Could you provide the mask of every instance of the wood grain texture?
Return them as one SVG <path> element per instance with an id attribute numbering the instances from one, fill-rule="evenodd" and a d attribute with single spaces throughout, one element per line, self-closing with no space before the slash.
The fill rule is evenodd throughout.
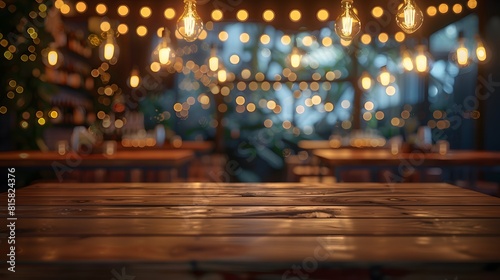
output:
<path id="1" fill-rule="evenodd" d="M 50 261 L 84 262 L 89 260 L 103 262 L 120 260 L 127 262 L 190 262 L 194 260 L 198 262 L 208 262 L 215 261 L 243 265 L 255 261 L 275 263 L 301 263 L 305 257 L 313 257 L 316 248 L 323 251 L 316 253 L 326 257 L 325 262 L 370 262 L 374 263 L 421 262 L 435 261 L 440 262 L 497 262 L 500 258 L 500 244 L 497 237 L 439 236 L 316 236 L 307 237 L 301 236 L 294 237 L 274 236 L 209 236 L 195 237 L 185 236 L 147 237 L 139 238 L 135 236 L 85 237 L 18 237 L 18 260 L 23 262 Z M 2 254 L 6 251 L 2 248 Z"/>
<path id="2" fill-rule="evenodd" d="M 119 279 L 110 271 L 125 269 L 138 279 L 205 279 L 267 279 L 301 279 L 291 267 L 299 267 L 303 273 L 307 264 L 314 264 L 316 268 L 307 273 L 308 279 L 373 279 L 374 273 L 389 279 L 451 279 L 458 274 L 460 279 L 469 279 L 481 275 L 482 279 L 492 280 L 500 278 L 500 199 L 450 185 L 437 183 L 386 184 L 368 183 L 311 184 L 303 183 L 104 183 L 43 183 L 18 189 L 16 195 L 16 259 L 20 273 L 15 276 L 0 271 L 1 279 L 44 279 L 40 273 L 46 272 L 54 279 Z M 0 205 L 1 216 L 5 221 L 7 206 Z M 0 244 L 0 254 L 7 254 L 7 247 Z M 9 234 L 7 227 L 1 227 L 0 235 Z M 0 195 L 0 201 L 8 199 L 5 193 Z"/>

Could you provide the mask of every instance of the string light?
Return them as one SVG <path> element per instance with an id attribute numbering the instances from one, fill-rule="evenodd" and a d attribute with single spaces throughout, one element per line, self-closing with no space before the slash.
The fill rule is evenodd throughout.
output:
<path id="1" fill-rule="evenodd" d="M 487 57 L 487 52 L 485 47 L 482 41 L 478 36 L 476 39 L 477 43 L 476 54 L 478 61 L 482 62 L 486 61 Z"/>
<path id="2" fill-rule="evenodd" d="M 217 57 L 216 48 L 214 45 L 211 49 L 209 61 L 209 69 L 214 72 L 215 72 L 218 70 L 219 66 L 219 58 Z"/>

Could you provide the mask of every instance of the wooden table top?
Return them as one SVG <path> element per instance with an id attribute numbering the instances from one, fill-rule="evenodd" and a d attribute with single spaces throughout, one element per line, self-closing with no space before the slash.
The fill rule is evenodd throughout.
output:
<path id="1" fill-rule="evenodd" d="M 172 166 L 179 166 L 187 163 L 194 158 L 194 152 L 189 150 L 119 150 L 113 155 L 106 155 L 99 153 L 88 154 L 71 152 L 64 155 L 61 155 L 54 151 L 45 152 L 39 151 L 12 151 L 0 153 L 0 167 L 50 167 L 53 162 L 67 163 L 72 166 L 91 167 L 121 167 Z"/>
<path id="2" fill-rule="evenodd" d="M 390 165 L 409 164 L 415 166 L 461 166 L 470 165 L 493 166 L 500 166 L 500 152 L 489 151 L 450 150 L 447 154 L 443 155 L 438 153 L 430 152 L 425 153 L 417 151 L 410 153 L 400 153 L 395 155 L 389 150 L 382 149 L 378 150 L 361 150 L 345 149 L 341 150 L 331 149 L 319 149 L 313 151 L 313 154 L 321 159 L 325 163 L 329 165 L 363 165 L 367 166 L 376 165 Z"/>
<path id="3" fill-rule="evenodd" d="M 5 269 L 0 270 L 0 279 L 53 279 L 118 279 L 114 272 L 139 279 L 204 279 L 203 274 L 215 277 L 205 279 L 300 279 L 291 267 L 298 267 L 312 279 L 370 279 L 370 271 L 374 266 L 383 268 L 382 274 L 394 279 L 424 279 L 421 273 L 442 277 L 425 279 L 452 279 L 459 273 L 459 279 L 475 279 L 479 275 L 487 279 L 499 279 L 500 270 L 482 270 L 487 263 L 500 263 L 500 199 L 450 185 L 437 183 L 399 184 L 359 183 L 329 184 L 275 183 L 63 183 L 43 183 L 16 190 L 16 256 L 17 270 L 14 276 Z M 6 243 L 0 243 L 0 254 L 4 256 L 8 253 Z M 7 208 L 2 204 L 1 218 L 7 219 Z M 0 227 L 0 234 L 5 236 L 8 232 L 7 227 Z M 1 201 L 7 201 L 7 193 L 0 195 Z M 347 271 L 352 278 L 346 278 Z"/>

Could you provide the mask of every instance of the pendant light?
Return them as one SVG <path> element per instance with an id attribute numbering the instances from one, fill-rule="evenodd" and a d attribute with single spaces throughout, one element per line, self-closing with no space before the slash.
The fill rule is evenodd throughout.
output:
<path id="1" fill-rule="evenodd" d="M 340 16 L 336 19 L 335 24 L 335 31 L 340 38 L 350 42 L 360 31 L 361 29 L 361 24 L 360 20 L 353 10 L 353 0 L 342 0 L 341 2 L 342 12 Z"/>
<path id="2" fill-rule="evenodd" d="M 413 33 L 418 30 L 421 26 L 424 18 L 422 10 L 417 6 L 414 0 L 404 0 L 402 7 L 397 11 L 396 18 L 396 22 L 399 27 L 405 32 L 409 34 Z"/>
<path id="3" fill-rule="evenodd" d="M 183 13 L 177 22 L 177 30 L 182 37 L 188 42 L 192 42 L 196 40 L 203 29 L 203 22 L 199 16 L 196 10 L 196 0 L 184 0 L 184 11 Z"/>

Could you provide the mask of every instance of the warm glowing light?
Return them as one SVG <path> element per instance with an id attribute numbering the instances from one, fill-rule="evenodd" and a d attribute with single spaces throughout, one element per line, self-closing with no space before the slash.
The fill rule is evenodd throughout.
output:
<path id="1" fill-rule="evenodd" d="M 164 16 L 165 18 L 170 20 L 174 18 L 176 14 L 175 10 L 172 8 L 166 8 L 164 12 Z"/>
<path id="2" fill-rule="evenodd" d="M 185 5 L 183 14 L 182 14 L 177 23 L 177 30 L 179 33 L 186 41 L 191 42 L 197 39 L 199 35 L 203 29 L 203 23 L 196 10 L 196 0 L 184 0 Z"/>
<path id="3" fill-rule="evenodd" d="M 129 86 L 132 88 L 137 88 L 139 86 L 140 82 L 140 78 L 139 73 L 137 69 L 133 69 L 129 78 Z"/>
<path id="4" fill-rule="evenodd" d="M 147 35 L 148 31 L 147 27 L 146 27 L 142 25 L 141 25 L 137 27 L 136 31 L 138 35 L 142 37 L 146 35 Z"/>
<path id="5" fill-rule="evenodd" d="M 214 10 L 213 10 L 211 14 L 211 18 L 215 21 L 219 21 L 222 20 L 223 16 L 223 14 L 221 10 L 217 9 L 216 9 Z"/>
<path id="6" fill-rule="evenodd" d="M 366 91 L 371 89 L 372 87 L 372 79 L 368 73 L 366 72 L 364 72 L 360 79 L 361 83 L 360 84 L 362 89 L 366 90 Z"/>
<path id="7" fill-rule="evenodd" d="M 249 16 L 247 11 L 245 10 L 239 10 L 236 15 L 237 19 L 240 21 L 245 21 L 247 20 Z"/>
<path id="8" fill-rule="evenodd" d="M 270 10 L 265 10 L 263 13 L 263 18 L 266 22 L 270 22 L 274 20 L 275 15 L 274 11 Z"/>
<path id="9" fill-rule="evenodd" d="M 217 57 L 216 48 L 212 46 L 211 53 L 209 60 L 209 69 L 214 72 L 215 72 L 218 70 L 219 66 L 219 58 Z"/>
<path id="10" fill-rule="evenodd" d="M 404 41 L 406 37 L 404 33 L 402 32 L 397 32 L 394 37 L 395 37 L 395 40 L 400 43 Z"/>
<path id="11" fill-rule="evenodd" d="M 240 57 L 236 54 L 234 54 L 230 56 L 230 62 L 233 64 L 238 64 L 240 61 Z"/>
<path id="12" fill-rule="evenodd" d="M 415 66 L 417 71 L 421 73 L 426 72 L 428 69 L 428 58 L 425 52 L 425 47 L 423 46 L 419 46 L 418 48 L 419 50 L 417 55 L 415 59 Z"/>
<path id="13" fill-rule="evenodd" d="M 483 43 L 479 38 L 477 44 L 476 53 L 477 59 L 481 62 L 487 61 L 486 60 L 487 58 L 487 54 L 486 49 Z"/>
<path id="14" fill-rule="evenodd" d="M 152 14 L 152 9 L 146 6 L 140 9 L 140 15 L 144 18 L 149 18 Z"/>
<path id="15" fill-rule="evenodd" d="M 368 34 L 363 34 L 360 39 L 361 39 L 361 42 L 366 45 L 370 44 L 372 40 L 372 37 Z"/>
<path id="16" fill-rule="evenodd" d="M 302 43 L 303 45 L 308 47 L 312 45 L 313 41 L 313 38 L 310 36 L 305 36 L 304 38 L 303 36 Z"/>
<path id="17" fill-rule="evenodd" d="M 413 33 L 420 28 L 423 22 L 423 13 L 413 0 L 404 0 L 404 4 L 402 6 L 398 11 L 396 15 L 396 21 L 398 26 L 405 32 L 409 34 Z"/>
<path id="18" fill-rule="evenodd" d="M 128 6 L 124 5 L 120 5 L 122 6 L 119 6 L 117 11 L 120 16 L 124 17 L 128 15 L 129 11 L 129 10 Z"/>
<path id="19" fill-rule="evenodd" d="M 76 5 L 76 10 L 81 13 L 85 12 L 87 8 L 87 6 L 85 2 L 78 2 Z"/>
<path id="20" fill-rule="evenodd" d="M 248 33 L 244 33 L 240 34 L 240 41 L 243 43 L 248 43 L 250 39 L 250 37 Z"/>
<path id="21" fill-rule="evenodd" d="M 58 60 L 58 55 L 57 51 L 53 50 L 49 51 L 49 52 L 47 56 L 48 62 L 51 66 L 55 66 L 57 64 Z"/>
<path id="22" fill-rule="evenodd" d="M 459 67 L 463 67 L 468 66 L 469 62 L 469 52 L 467 48 L 466 48 L 462 39 L 460 43 L 459 42 L 459 46 L 456 51 L 456 61 Z"/>
<path id="23" fill-rule="evenodd" d="M 403 68 L 407 71 L 413 71 L 414 67 L 413 59 L 412 58 L 409 52 L 410 51 L 404 50 L 402 56 L 402 64 Z"/>
<path id="24" fill-rule="evenodd" d="M 100 28 L 101 30 L 105 32 L 109 31 L 111 27 L 110 23 L 107 21 L 103 21 L 102 23 L 101 21 Z"/>
<path id="25" fill-rule="evenodd" d="M 150 68 L 154 73 L 155 71 L 155 73 L 160 71 L 161 69 L 161 64 L 158 62 L 155 61 L 151 63 Z"/>
<path id="26" fill-rule="evenodd" d="M 383 15 L 384 11 L 381 7 L 377 6 L 372 9 L 372 13 L 373 17 L 378 18 L 379 18 Z"/>
<path id="27" fill-rule="evenodd" d="M 374 110 L 374 103 L 370 101 L 366 102 L 364 106 L 365 110 L 370 111 Z"/>
<path id="28" fill-rule="evenodd" d="M 386 94 L 389 96 L 394 96 L 396 93 L 396 88 L 393 86 L 388 86 L 386 89 Z"/>
<path id="29" fill-rule="evenodd" d="M 62 54 L 52 45 L 47 48 L 42 53 L 44 57 L 44 63 L 48 66 L 54 68 L 55 68 L 59 67 L 62 63 Z M 15 82 L 14 84 L 13 88 L 15 86 Z"/>
<path id="30" fill-rule="evenodd" d="M 224 69 L 220 69 L 217 74 L 218 74 L 217 77 L 219 82 L 222 83 L 226 82 L 227 80 L 227 71 Z"/>
<path id="31" fill-rule="evenodd" d="M 436 7 L 432 6 L 429 6 L 427 9 L 427 14 L 432 17 L 433 15 L 434 17 L 437 13 L 437 11 Z"/>
<path id="32" fill-rule="evenodd" d="M 475 9 L 477 6 L 477 1 L 475 0 L 469 0 L 467 4 L 470 9 Z"/>
<path id="33" fill-rule="evenodd" d="M 443 3 L 439 5 L 438 8 L 439 12 L 445 14 L 443 13 L 447 13 L 449 9 L 448 5 L 444 3 Z"/>
<path id="34" fill-rule="evenodd" d="M 281 39 L 281 43 L 284 45 L 289 45 L 291 42 L 291 37 L 287 35 L 283 35 Z"/>
<path id="35" fill-rule="evenodd" d="M 163 65 L 167 65 L 171 64 L 174 58 L 173 55 L 173 51 L 171 47 L 170 32 L 168 29 L 164 28 L 163 31 L 163 35 L 161 41 L 157 47 L 158 51 L 158 61 Z"/>
<path id="36" fill-rule="evenodd" d="M 458 14 L 462 12 L 463 8 L 461 4 L 455 4 L 453 7 L 453 12 L 456 14 Z"/>
<path id="37" fill-rule="evenodd" d="M 122 23 L 123 24 L 120 24 L 117 28 L 118 32 L 123 35 L 124 33 L 125 35 L 128 31 L 128 27 L 127 25 Z"/>
<path id="38" fill-rule="evenodd" d="M 381 85 L 386 86 L 388 86 L 391 82 L 391 75 L 387 69 L 387 67 L 385 66 L 383 66 L 379 75 L 378 79 Z"/>
<path id="39" fill-rule="evenodd" d="M 336 19 L 335 24 L 335 30 L 338 36 L 343 39 L 347 41 L 351 41 L 360 31 L 361 27 L 361 23 L 357 15 L 353 12 L 352 6 L 353 0 L 342 0 L 342 14 Z"/>
<path id="40" fill-rule="evenodd" d="M 297 47 L 293 47 L 292 50 L 291 54 L 289 56 L 290 66 L 294 68 L 298 68 L 301 64 L 302 59 L 302 55 L 300 51 Z"/>
<path id="41" fill-rule="evenodd" d="M 96 12 L 100 15 L 104 15 L 107 11 L 107 6 L 101 3 L 102 4 L 98 4 L 96 7 Z"/>
<path id="42" fill-rule="evenodd" d="M 260 38 L 260 42 L 265 45 L 269 44 L 271 40 L 270 36 L 266 34 L 263 34 Z"/>
<path id="43" fill-rule="evenodd" d="M 101 60 L 105 60 L 110 61 L 117 58 L 119 50 L 119 48 L 116 42 L 114 34 L 112 30 L 111 30 L 106 33 L 106 38 L 103 42 L 100 47 L 100 54 Z"/>
<path id="44" fill-rule="evenodd" d="M 71 11 L 71 7 L 67 4 L 63 4 L 60 9 L 60 12 L 63 14 L 69 14 Z"/>
<path id="45" fill-rule="evenodd" d="M 385 43 L 387 42 L 389 38 L 387 33 L 380 33 L 378 37 L 378 39 L 381 43 Z"/>
<path id="46" fill-rule="evenodd" d="M 329 16 L 329 12 L 327 10 L 323 9 L 322 9 L 317 12 L 317 16 L 318 20 L 323 21 L 324 21 L 328 20 Z"/>
<path id="47" fill-rule="evenodd" d="M 223 42 L 228 40 L 229 36 L 229 34 L 225 31 L 221 31 L 218 36 L 219 40 Z"/>
<path id="48" fill-rule="evenodd" d="M 291 21 L 296 22 L 300 20 L 301 18 L 301 12 L 298 10 L 292 10 L 289 15 Z"/>

